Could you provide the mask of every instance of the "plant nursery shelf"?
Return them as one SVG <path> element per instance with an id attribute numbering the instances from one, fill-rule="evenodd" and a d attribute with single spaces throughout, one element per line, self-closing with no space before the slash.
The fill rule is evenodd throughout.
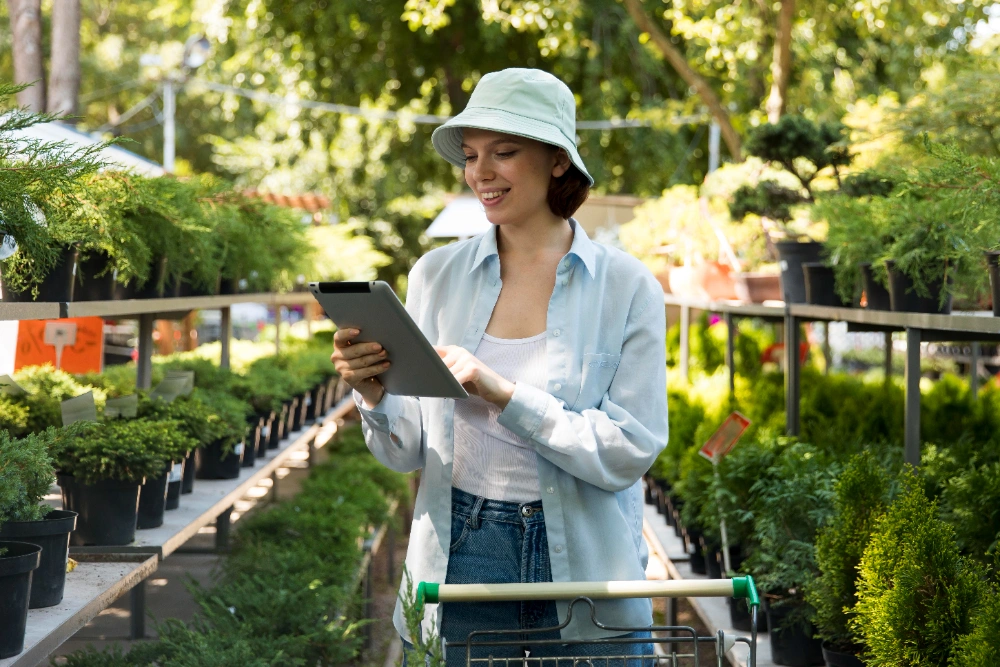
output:
<path id="1" fill-rule="evenodd" d="M 73 557 L 79 563 L 74 570 L 67 574 L 64 597 L 60 604 L 53 607 L 29 610 L 24 651 L 17 656 L 0 660 L 0 667 L 27 667 L 37 665 L 88 622 L 125 593 L 144 580 L 157 569 L 158 561 L 153 554 L 117 554 L 113 556 L 90 555 Z"/>
<path id="2" fill-rule="evenodd" d="M 783 319 L 787 314 L 787 310 L 784 304 L 780 302 L 774 302 L 775 305 L 763 304 L 750 304 L 734 301 L 714 301 L 683 298 L 670 294 L 664 294 L 664 301 L 665 305 L 726 314 L 730 314 L 741 317 L 758 318 L 777 320 Z"/>
<path id="3" fill-rule="evenodd" d="M 228 520 L 228 513 L 236 501 L 242 498 L 263 479 L 271 476 L 297 453 L 309 452 L 326 424 L 342 420 L 354 407 L 353 396 L 348 396 L 312 425 L 291 434 L 282 441 L 278 449 L 270 450 L 266 463 L 249 468 L 242 468 L 240 478 L 228 480 L 196 480 L 193 493 L 181 497 L 180 508 L 165 513 L 164 522 L 160 527 L 137 531 L 135 542 L 124 546 L 88 547 L 71 547 L 70 552 L 74 558 L 79 554 L 143 553 L 156 555 L 161 559 L 169 556 L 195 535 L 202 528 L 220 519 Z M 324 432 L 330 438 L 335 432 L 328 429 Z"/>
<path id="4" fill-rule="evenodd" d="M 1000 338 L 1000 319 L 988 312 L 978 313 L 958 312 L 948 315 L 883 311 L 858 308 L 837 308 L 800 304 L 794 304 L 789 307 L 790 315 L 800 320 L 813 321 L 837 321 L 902 330 L 910 328 L 936 334 L 962 334 L 963 339 L 972 336 L 984 336 L 983 340 Z"/>
<path id="5" fill-rule="evenodd" d="M 173 313 L 183 313 L 198 309 L 221 309 L 240 303 L 257 303 L 273 306 L 303 305 L 314 300 L 310 292 L 292 292 L 288 293 L 264 293 L 149 299 L 67 302 L 0 302 L 0 321 L 11 320 L 52 319 L 72 317 L 97 316 L 111 318 L 127 318 L 146 314 Z"/>

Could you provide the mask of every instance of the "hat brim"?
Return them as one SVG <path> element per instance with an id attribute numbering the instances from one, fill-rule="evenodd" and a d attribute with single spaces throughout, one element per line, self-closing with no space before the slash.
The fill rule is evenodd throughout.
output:
<path id="1" fill-rule="evenodd" d="M 461 147 L 463 128 L 473 128 L 494 131 L 532 139 L 562 148 L 566 151 L 571 161 L 584 175 L 593 186 L 594 180 L 585 167 L 574 142 L 553 125 L 548 123 L 500 109 L 481 107 L 465 108 L 465 110 L 434 130 L 432 134 L 432 142 L 437 152 L 450 163 L 463 169 L 465 165 L 465 154 Z"/>

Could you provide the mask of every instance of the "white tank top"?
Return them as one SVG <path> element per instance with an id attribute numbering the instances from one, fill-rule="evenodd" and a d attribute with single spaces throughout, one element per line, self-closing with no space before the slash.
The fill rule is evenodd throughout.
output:
<path id="1" fill-rule="evenodd" d="M 456 401 L 454 424 L 455 431 L 454 444 L 453 485 L 463 491 L 490 499 L 523 503 L 541 499 L 537 470 L 537 455 L 530 443 L 499 424 L 497 420 L 501 411 L 498 407 L 476 396 L 471 396 L 467 399 Z M 474 355 L 507 381 L 523 383 L 544 390 L 547 382 L 546 343 L 546 331 L 535 336 L 521 339 L 499 339 L 485 333 Z"/>

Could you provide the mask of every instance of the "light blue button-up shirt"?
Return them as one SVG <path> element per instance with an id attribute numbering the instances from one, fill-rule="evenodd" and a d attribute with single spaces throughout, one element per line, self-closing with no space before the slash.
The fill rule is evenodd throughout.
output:
<path id="1" fill-rule="evenodd" d="M 665 317 L 661 286 L 642 263 L 626 253 L 590 240 L 580 225 L 571 218 L 574 234 L 571 249 L 558 264 L 557 277 L 546 315 L 548 382 L 545 391 L 517 382 L 512 398 L 499 417 L 499 423 L 532 443 L 538 455 L 538 471 L 553 581 L 644 580 L 648 555 L 642 535 L 642 495 L 640 479 L 666 445 L 668 436 L 666 392 Z M 355 393 L 369 450 L 386 466 L 401 473 L 422 469 L 405 563 L 414 581 L 445 582 L 450 546 L 454 399 L 418 398 L 386 394 L 374 409 L 366 409 L 360 394 Z M 406 309 L 434 345 L 460 345 L 474 354 L 488 324 L 502 287 L 495 227 L 483 235 L 433 250 L 421 258 L 410 272 Z M 643 627 L 652 623 L 650 600 L 598 601 L 598 619 L 605 625 Z M 576 605 L 571 624 L 561 632 L 564 639 L 592 638 L 616 633 L 595 631 L 586 606 Z M 424 624 L 440 621 L 440 605 L 428 605 Z M 408 637 L 398 601 L 393 622 L 404 639 Z M 559 622 L 565 622 L 568 603 L 558 602 Z"/>

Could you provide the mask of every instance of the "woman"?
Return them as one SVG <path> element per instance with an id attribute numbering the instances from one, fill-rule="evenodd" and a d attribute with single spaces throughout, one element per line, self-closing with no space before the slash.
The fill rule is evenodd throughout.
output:
<path id="1" fill-rule="evenodd" d="M 666 444 L 665 316 L 660 285 L 639 261 L 620 251 L 592 242 L 571 215 L 583 203 L 593 182 L 575 146 L 575 101 L 567 86 L 548 73 L 528 69 L 509 69 L 483 76 L 464 111 L 434 131 L 433 145 L 446 160 L 465 169 L 465 181 L 481 201 L 493 229 L 483 235 L 430 251 L 415 264 L 409 276 L 406 308 L 471 397 L 462 401 L 386 395 L 377 377 L 392 363 L 376 342 L 363 342 L 357 329 L 337 331 L 333 359 L 339 373 L 354 389 L 369 449 L 386 466 L 401 473 L 422 469 L 406 563 L 415 582 L 490 583 L 643 579 L 647 555 L 643 539 L 641 478 Z M 472 630 L 510 630 L 552 627 L 567 622 L 567 602 L 430 604 L 424 619 L 451 642 L 463 641 Z M 652 623 L 649 600 L 599 601 L 596 618 L 609 627 L 647 627 Z M 585 605 L 575 605 L 571 621 L 552 638 L 579 640 L 623 634 L 595 628 Z M 623 654 L 623 644 L 534 648 L 531 655 Z M 393 621 L 403 639 L 409 641 L 398 602 Z M 651 654 L 650 643 L 633 643 L 630 654 Z M 463 654 L 448 656 L 449 665 L 465 661 Z M 482 654 L 521 656 L 492 648 Z"/>

